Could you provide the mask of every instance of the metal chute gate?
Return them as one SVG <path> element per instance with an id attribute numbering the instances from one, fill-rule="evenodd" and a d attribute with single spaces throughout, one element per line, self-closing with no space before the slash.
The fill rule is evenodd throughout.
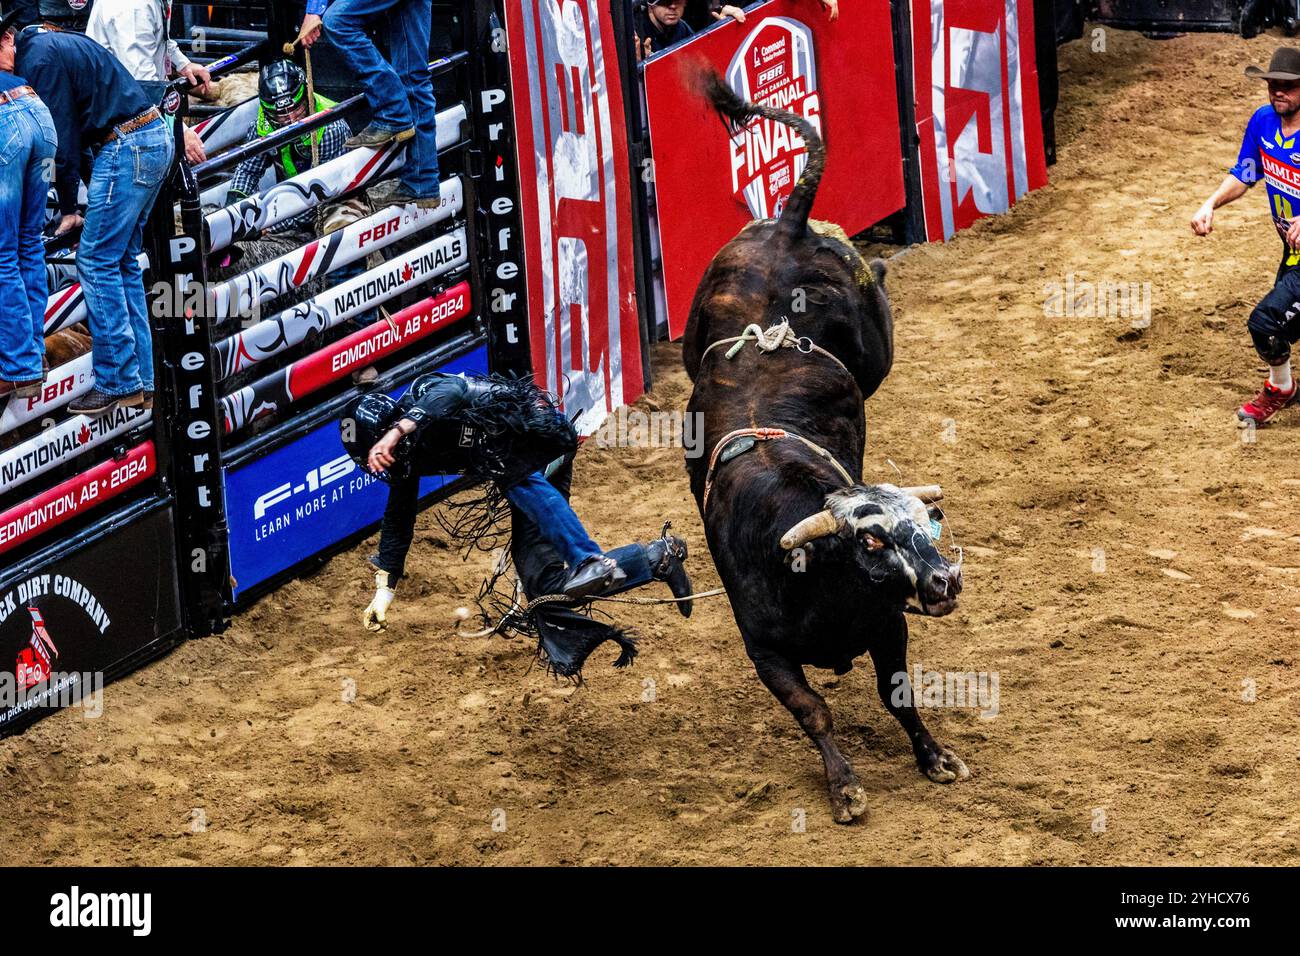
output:
<path id="1" fill-rule="evenodd" d="M 256 98 L 209 114 L 197 127 L 210 159 L 191 168 L 179 147 L 186 96 L 169 96 L 179 159 L 155 207 L 144 252 L 158 378 L 154 409 L 118 409 L 99 418 L 68 415 L 65 406 L 94 383 L 90 354 L 85 351 L 51 369 L 43 394 L 0 407 L 0 734 L 12 733 L 98 681 L 110 681 L 184 640 L 222 631 L 232 615 L 288 579 L 373 532 L 384 509 L 384 488 L 341 453 L 336 419 L 356 395 L 377 388 L 396 393 L 425 371 L 527 371 L 530 365 L 517 246 L 521 240 L 509 79 L 495 0 L 434 2 L 435 43 L 430 55 L 435 84 L 442 205 L 434 209 L 364 207 L 339 228 L 263 264 L 225 263 L 240 243 L 325 204 L 355 196 L 401 169 L 405 146 L 355 150 L 280 182 L 265 178 L 258 194 L 227 204 L 224 179 L 240 163 L 344 119 L 356 130 L 366 119 L 366 97 L 338 87 L 346 75 L 325 41 L 312 50 L 317 84 L 339 98 L 339 104 L 262 138 L 245 140 L 257 116 Z M 187 31 L 183 46 L 219 78 L 280 54 L 299 21 L 288 5 L 219 2 L 177 6 L 173 32 Z M 69 240 L 49 242 L 51 294 L 44 322 L 46 335 L 71 335 L 86 315 Z M 237 8 L 242 23 L 265 24 L 265 33 L 220 25 Z M 426 499 L 445 493 L 443 478 L 422 485 Z"/>

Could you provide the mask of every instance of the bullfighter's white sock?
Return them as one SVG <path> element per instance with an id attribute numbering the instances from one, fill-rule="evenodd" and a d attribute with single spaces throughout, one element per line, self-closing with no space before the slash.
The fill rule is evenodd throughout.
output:
<path id="1" fill-rule="evenodd" d="M 1292 391 L 1293 383 L 1290 360 L 1282 364 L 1269 366 L 1269 382 L 1276 388 L 1285 392 Z"/>

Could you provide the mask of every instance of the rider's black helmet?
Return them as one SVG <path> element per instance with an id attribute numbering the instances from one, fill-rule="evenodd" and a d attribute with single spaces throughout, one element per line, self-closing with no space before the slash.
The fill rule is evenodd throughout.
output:
<path id="1" fill-rule="evenodd" d="M 397 401 L 382 392 L 376 392 L 367 395 L 357 401 L 340 419 L 340 432 L 343 445 L 349 456 L 364 470 L 368 470 L 368 459 L 370 450 L 396 422 L 402 413 Z M 399 442 L 395 450 L 396 463 L 377 477 L 388 482 L 393 477 L 403 477 L 409 473 L 414 440 L 409 436 Z"/>

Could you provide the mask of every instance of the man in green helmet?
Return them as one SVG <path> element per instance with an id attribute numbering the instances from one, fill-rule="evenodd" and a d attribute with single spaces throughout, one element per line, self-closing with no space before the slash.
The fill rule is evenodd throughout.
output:
<path id="1" fill-rule="evenodd" d="M 313 140 L 316 150 L 316 164 L 324 164 L 341 156 L 350 130 L 345 120 L 337 120 L 276 150 L 252 156 L 236 167 L 229 184 L 227 202 L 232 203 L 258 193 L 268 167 L 274 167 L 276 181 L 281 182 L 313 168 Z M 276 60 L 263 67 L 259 77 L 259 108 L 256 121 L 246 141 L 268 136 L 289 124 L 300 121 L 311 112 L 317 112 L 337 105 L 332 101 L 317 94 L 314 110 L 309 110 L 306 76 L 301 67 L 289 60 Z M 260 238 L 240 243 L 239 255 L 231 255 L 219 268 L 217 278 L 225 278 L 300 248 L 319 237 L 314 209 L 266 228 Z"/>
<path id="2" fill-rule="evenodd" d="M 212 269 L 211 281 L 223 281 L 296 250 L 337 229 L 370 215 L 371 210 L 365 189 L 349 197 L 326 203 L 264 229 L 260 237 L 235 244 Z M 227 203 L 233 203 L 260 192 L 267 168 L 273 168 L 276 182 L 282 182 L 342 156 L 351 130 L 341 118 L 276 150 L 254 155 L 236 167 L 228 186 Z M 246 141 L 266 137 L 295 122 L 337 104 L 317 94 L 314 110 L 309 110 L 306 74 L 295 62 L 286 59 L 269 62 L 259 73 L 259 113 Z M 314 279 L 303 286 L 262 306 L 272 313 L 323 291 L 326 287 L 351 279 L 366 271 L 367 262 L 363 260 L 334 270 L 330 275 Z M 324 341 L 332 341 L 381 317 L 372 307 L 323 335 Z M 367 384 L 377 376 L 374 367 L 353 371 L 353 381 Z"/>

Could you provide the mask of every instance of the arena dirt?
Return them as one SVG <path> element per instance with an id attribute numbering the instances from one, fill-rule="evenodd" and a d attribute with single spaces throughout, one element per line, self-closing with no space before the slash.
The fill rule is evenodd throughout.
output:
<path id="1" fill-rule="evenodd" d="M 1265 63 L 1277 40 L 1194 35 L 1159 43 L 1110 30 L 1105 54 L 1075 42 L 1063 51 L 1060 160 L 1050 186 L 946 245 L 915 248 L 895 262 L 888 281 L 898 317 L 896 370 L 868 407 L 867 473 L 944 484 L 951 525 L 966 548 L 966 594 L 951 618 L 913 622 L 911 660 L 930 669 L 998 672 L 999 715 L 931 710 L 929 726 L 970 764 L 974 779 L 944 788 L 917 774 L 905 736 L 876 700 L 869 661 L 843 678 L 812 672 L 834 711 L 839 739 L 870 794 L 870 817 L 857 827 L 831 823 L 817 753 L 754 675 L 725 602 L 703 601 L 688 622 L 668 608 L 631 608 L 618 617 L 640 631 L 643 653 L 633 670 L 611 670 L 612 647 L 597 653 L 581 689 L 554 682 L 534 666 L 523 641 L 457 639 L 452 620 L 486 571 L 485 557 L 462 563 L 425 515 L 388 633 L 375 637 L 357 625 L 369 596 L 364 545 L 261 602 L 220 637 L 196 641 L 109 689 L 102 719 L 60 714 L 0 746 L 5 798 L 0 830 L 3 863 L 907 864 L 1293 863 L 1299 834 L 1295 624 L 1300 621 L 1300 529 L 1290 504 L 1300 486 L 1300 411 L 1242 443 L 1232 411 L 1261 379 L 1243 325 L 1249 306 L 1269 286 L 1279 250 L 1259 194 L 1221 212 L 1212 238 L 1193 239 L 1186 221 L 1234 160 L 1242 128 L 1263 90 L 1240 76 L 1244 62 Z M 602 450 L 588 445 L 578 459 L 575 504 L 603 544 L 652 535 L 665 515 L 692 541 L 691 571 L 701 589 L 717 585 L 677 449 Z M 1138 335 L 1128 319 L 1044 315 L 1045 284 L 1075 280 L 1151 283 L 1152 326 Z M 675 345 L 658 347 L 656 390 L 639 408 L 681 409 L 689 390 Z"/>

